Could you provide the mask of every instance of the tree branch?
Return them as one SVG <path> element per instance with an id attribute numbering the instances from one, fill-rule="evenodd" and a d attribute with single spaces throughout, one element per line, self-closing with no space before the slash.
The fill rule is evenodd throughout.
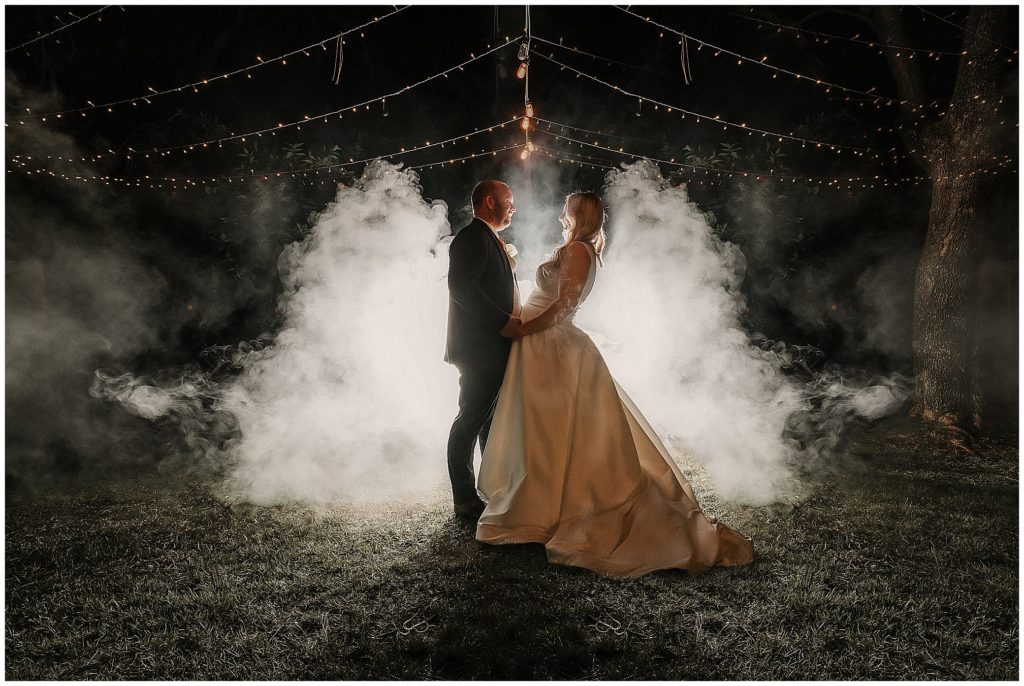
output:
<path id="1" fill-rule="evenodd" d="M 915 103 L 922 104 L 927 98 L 927 92 L 920 60 L 903 59 L 895 56 L 892 50 L 885 50 L 885 57 L 892 73 L 900 100 L 906 101 L 899 106 L 903 121 L 910 121 L 915 114 Z M 903 23 L 898 6 L 877 6 L 872 9 L 874 30 L 880 42 L 908 47 L 912 45 Z M 922 148 L 931 134 L 922 127 L 904 127 L 899 134 L 915 160 L 926 172 L 931 173 L 932 163 L 923 156 Z"/>
<path id="2" fill-rule="evenodd" d="M 1007 70 L 1007 60 L 1012 52 L 1004 48 L 993 48 L 993 44 L 1004 45 L 1010 42 L 1013 19 L 1005 8 L 990 6 L 972 6 L 966 22 L 963 49 L 967 54 L 961 56 L 951 103 L 958 109 L 957 119 L 970 121 L 977 128 L 993 119 L 994 104 L 990 99 L 1000 92 L 1001 82 Z"/>

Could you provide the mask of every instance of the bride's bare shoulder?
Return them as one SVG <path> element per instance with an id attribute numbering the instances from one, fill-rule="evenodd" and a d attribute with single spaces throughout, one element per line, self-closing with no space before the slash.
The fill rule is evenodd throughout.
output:
<path id="1" fill-rule="evenodd" d="M 576 269 L 585 269 L 589 267 L 594 258 L 594 254 L 590 245 L 581 241 L 573 241 L 566 246 L 564 254 L 566 264 L 571 266 Z"/>
<path id="2" fill-rule="evenodd" d="M 593 259 L 595 252 L 594 248 L 590 243 L 582 241 L 571 241 L 566 248 L 566 253 L 580 260 L 584 259 L 584 254 L 587 260 Z"/>

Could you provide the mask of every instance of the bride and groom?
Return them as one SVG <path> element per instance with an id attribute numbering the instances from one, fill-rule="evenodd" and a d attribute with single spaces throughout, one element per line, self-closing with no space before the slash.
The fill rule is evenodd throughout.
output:
<path id="1" fill-rule="evenodd" d="M 584 567 L 612 576 L 639 576 L 659 569 L 680 568 L 696 573 L 715 565 L 742 565 L 753 560 L 751 540 L 703 514 L 686 479 L 644 417 L 612 377 L 592 339 L 573 324 L 573 317 L 592 289 L 604 246 L 604 208 L 598 195 L 586 192 L 569 194 L 560 217 L 565 240 L 537 270 L 534 290 L 522 304 L 515 278 L 514 251 L 507 248 L 498 234 L 510 225 L 515 209 L 511 188 L 495 179 L 478 182 L 472 193 L 474 220 L 456 234 L 450 246 L 449 286 L 450 296 L 446 361 L 460 369 L 459 409 L 448 439 L 448 462 L 456 515 L 476 522 L 476 539 L 486 543 L 542 543 L 551 562 Z M 474 478 L 473 450 L 477 440 L 483 455 L 478 483 Z"/>

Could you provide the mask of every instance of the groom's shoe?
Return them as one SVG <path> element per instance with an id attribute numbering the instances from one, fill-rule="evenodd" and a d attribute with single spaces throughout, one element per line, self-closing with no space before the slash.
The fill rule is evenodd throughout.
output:
<path id="1" fill-rule="evenodd" d="M 486 506 L 484 502 L 479 499 L 474 499 L 463 503 L 455 504 L 454 509 L 456 516 L 465 520 L 475 523 L 479 518 L 483 512 Z"/>

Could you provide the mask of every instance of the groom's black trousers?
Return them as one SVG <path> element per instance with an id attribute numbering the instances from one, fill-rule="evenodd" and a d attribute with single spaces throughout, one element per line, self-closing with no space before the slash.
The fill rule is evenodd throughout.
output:
<path id="1" fill-rule="evenodd" d="M 447 449 L 449 473 L 452 484 L 454 501 L 456 505 L 478 499 L 473 465 L 474 445 L 479 440 L 481 455 L 484 450 L 499 391 L 503 380 L 507 358 L 456 365 L 460 372 L 459 412 L 451 428 Z"/>

